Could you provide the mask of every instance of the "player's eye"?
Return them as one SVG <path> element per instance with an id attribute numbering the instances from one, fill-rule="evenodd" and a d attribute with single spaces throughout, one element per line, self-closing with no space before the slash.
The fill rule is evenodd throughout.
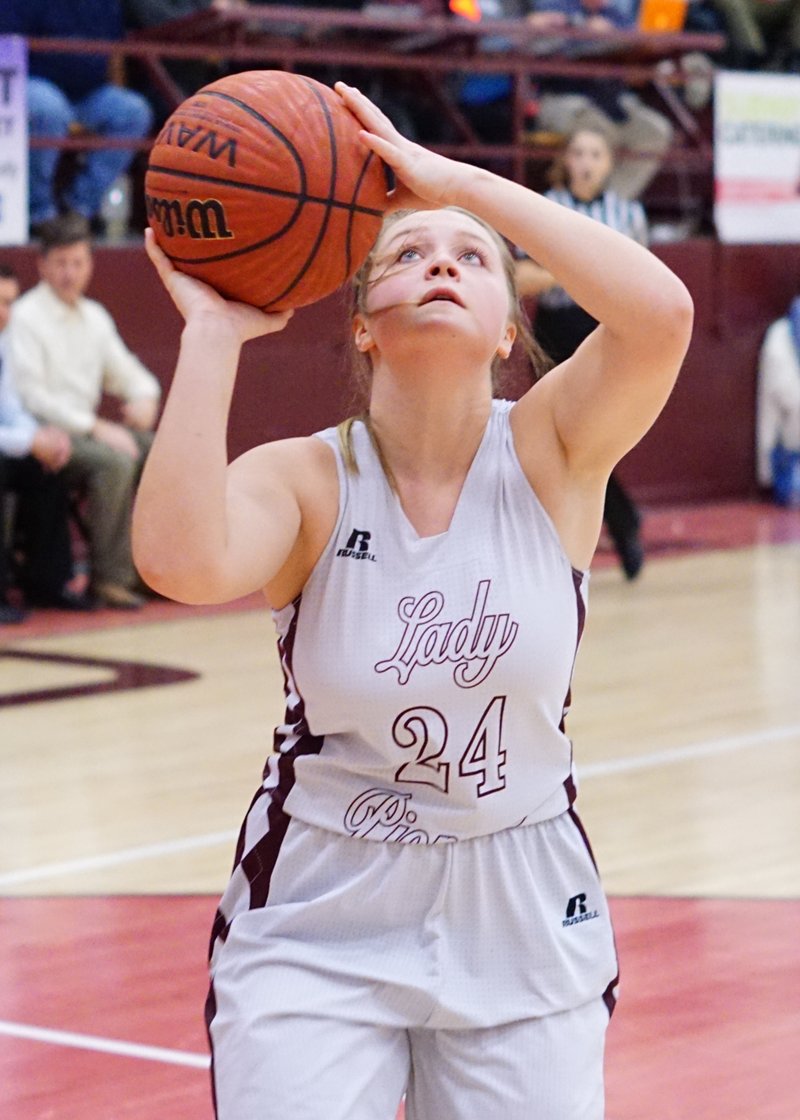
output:
<path id="1" fill-rule="evenodd" d="M 460 255 L 460 259 L 465 260 L 470 264 L 485 265 L 486 261 L 486 257 L 482 250 L 476 247 L 464 249 Z"/>
<path id="2" fill-rule="evenodd" d="M 414 246 L 404 246 L 399 252 L 397 258 L 397 262 L 406 262 L 418 259 L 421 255 L 419 249 Z"/>

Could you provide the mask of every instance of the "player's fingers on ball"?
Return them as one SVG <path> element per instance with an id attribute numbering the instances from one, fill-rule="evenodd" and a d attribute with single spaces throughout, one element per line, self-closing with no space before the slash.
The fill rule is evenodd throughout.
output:
<path id="1" fill-rule="evenodd" d="M 158 254 L 164 255 L 156 241 L 153 229 L 148 227 L 144 232 L 145 249 L 148 255 L 151 259 L 155 259 Z"/>
<path id="2" fill-rule="evenodd" d="M 165 277 L 173 271 L 173 267 L 169 259 L 157 243 L 152 229 L 145 230 L 145 251 L 161 277 Z"/>
<path id="3" fill-rule="evenodd" d="M 380 108 L 356 87 L 352 87 L 338 81 L 335 88 L 350 109 L 365 123 L 369 123 L 371 128 L 380 123 L 384 128 L 395 129 L 391 121 Z"/>
<path id="4" fill-rule="evenodd" d="M 385 162 L 395 170 L 399 169 L 404 162 L 403 154 L 393 142 L 382 137 L 373 132 L 362 130 L 359 135 L 363 142 Z"/>

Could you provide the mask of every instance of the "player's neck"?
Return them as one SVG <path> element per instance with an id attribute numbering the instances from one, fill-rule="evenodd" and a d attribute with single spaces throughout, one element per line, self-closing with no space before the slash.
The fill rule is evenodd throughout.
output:
<path id="1" fill-rule="evenodd" d="M 465 475 L 483 436 L 491 408 L 491 398 L 485 386 L 472 392 L 452 392 L 446 384 L 429 386 L 427 392 L 410 394 L 391 384 L 374 387 L 370 407 L 370 427 L 391 473 L 396 479 L 426 477 L 439 480 Z"/>

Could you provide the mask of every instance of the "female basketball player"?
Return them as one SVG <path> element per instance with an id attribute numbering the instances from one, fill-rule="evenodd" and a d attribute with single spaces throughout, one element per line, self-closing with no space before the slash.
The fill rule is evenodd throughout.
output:
<path id="1" fill-rule="evenodd" d="M 373 371 L 368 416 L 342 429 L 258 447 L 227 467 L 224 432 L 242 341 L 282 328 L 288 318 L 225 302 L 209 288 L 175 271 L 150 239 L 148 252 L 186 321 L 175 378 L 140 490 L 135 517 L 135 557 L 146 580 L 165 595 L 191 603 L 223 602 L 262 587 L 273 610 L 286 679 L 287 714 L 242 831 L 233 875 L 220 905 L 213 936 L 208 1019 L 219 1120 L 392 1120 L 404 1091 L 410 1120 L 598 1120 L 603 1115 L 602 1046 L 615 989 L 616 961 L 606 900 L 574 805 L 571 747 L 562 725 L 585 608 L 586 572 L 597 540 L 608 472 L 654 421 L 672 386 L 689 340 L 692 304 L 680 280 L 632 240 L 490 173 L 434 154 L 405 139 L 359 91 L 339 85 L 339 95 L 364 125 L 363 142 L 392 167 L 399 183 L 391 202 L 405 211 L 387 222 L 361 274 L 353 338 Z M 510 352 L 516 334 L 512 262 L 492 227 L 540 262 L 601 324 L 569 360 L 545 376 L 516 404 L 492 401 L 491 366 Z"/>

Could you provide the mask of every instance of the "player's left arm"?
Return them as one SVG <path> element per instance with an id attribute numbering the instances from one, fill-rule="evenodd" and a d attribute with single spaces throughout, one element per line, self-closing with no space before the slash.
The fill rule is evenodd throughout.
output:
<path id="1" fill-rule="evenodd" d="M 578 480 L 604 479 L 622 456 L 641 439 L 663 409 L 676 380 L 692 334 L 693 304 L 685 285 L 665 264 L 635 239 L 511 183 L 503 207 L 496 215 L 503 234 L 516 234 L 517 243 L 551 273 L 572 298 L 600 324 L 567 361 L 556 367 L 523 398 L 514 411 L 515 440 L 521 459 L 536 457 L 543 409 L 552 426 L 568 475 Z M 479 182 L 474 192 L 481 201 L 487 187 Z"/>
<path id="2" fill-rule="evenodd" d="M 517 403 L 514 418 L 515 444 L 522 460 L 536 455 L 536 441 L 543 410 L 552 425 L 569 476 L 605 478 L 621 458 L 644 436 L 662 411 L 677 378 L 689 341 L 686 311 L 679 306 L 671 313 L 653 305 L 630 308 L 631 323 L 621 326 L 602 322 L 567 361 L 553 369 Z"/>

